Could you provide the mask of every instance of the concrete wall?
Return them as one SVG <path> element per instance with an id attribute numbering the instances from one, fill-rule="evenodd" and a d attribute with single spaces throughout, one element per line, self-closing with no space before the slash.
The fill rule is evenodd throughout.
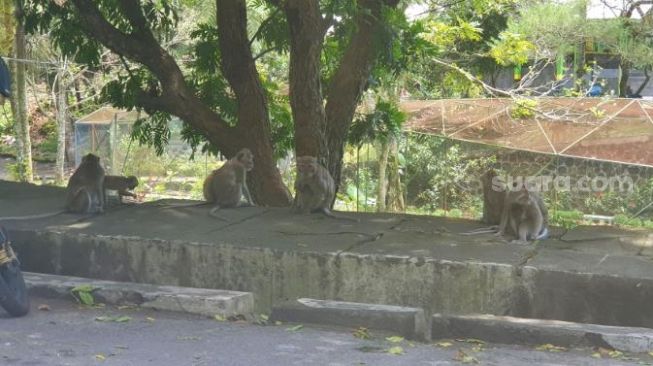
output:
<path id="1" fill-rule="evenodd" d="M 258 311 L 268 311 L 272 305 L 300 297 L 422 307 L 431 313 L 484 313 L 607 324 L 653 327 L 653 313 L 649 310 L 653 300 L 653 280 L 536 269 L 530 266 L 520 267 L 504 264 L 449 261 L 405 256 L 323 253 L 304 251 L 285 251 L 257 248 L 121 237 L 96 236 L 23 230 L 11 232 L 26 271 L 30 271 L 114 280 L 244 291 L 254 292 Z"/>

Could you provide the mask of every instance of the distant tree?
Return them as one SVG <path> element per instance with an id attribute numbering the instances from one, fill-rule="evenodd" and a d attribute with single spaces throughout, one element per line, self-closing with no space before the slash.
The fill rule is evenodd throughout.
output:
<path id="1" fill-rule="evenodd" d="M 18 177 L 21 181 L 32 182 L 33 178 L 31 145 L 30 132 L 30 127 L 27 115 L 26 74 L 27 47 L 23 14 L 24 6 L 22 0 L 15 0 L 14 9 L 16 17 L 14 40 L 14 51 L 13 56 L 18 60 L 13 63 L 14 67 L 12 68 L 14 79 L 12 85 L 12 95 L 11 99 L 12 113 L 14 120 L 14 128 L 16 137 Z"/>

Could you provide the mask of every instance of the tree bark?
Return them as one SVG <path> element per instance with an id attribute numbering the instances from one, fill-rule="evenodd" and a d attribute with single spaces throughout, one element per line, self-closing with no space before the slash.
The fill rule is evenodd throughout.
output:
<path id="1" fill-rule="evenodd" d="M 629 75 L 630 67 L 629 63 L 622 60 L 620 64 L 620 68 L 621 72 L 619 80 L 619 88 L 618 95 L 623 98 L 627 97 L 627 92 Z"/>
<path id="2" fill-rule="evenodd" d="M 401 180 L 399 159 L 398 144 L 396 137 L 391 137 L 389 145 L 388 182 L 388 209 L 393 212 L 405 212 L 404 192 Z"/>
<path id="3" fill-rule="evenodd" d="M 67 60 L 64 60 L 63 67 L 59 68 L 56 77 L 56 83 L 53 92 L 55 98 L 54 102 L 56 107 L 57 133 L 57 147 L 55 167 L 55 184 L 60 185 L 64 185 L 65 175 L 66 139 L 67 110 L 66 89 L 66 83 L 65 79 L 67 72 Z"/>
<path id="4" fill-rule="evenodd" d="M 356 21 L 356 32 L 353 36 L 345 52 L 338 68 L 331 80 L 328 89 L 326 108 L 327 128 L 327 144 L 330 155 L 329 156 L 328 169 L 336 183 L 336 189 L 339 188 L 344 150 L 348 132 L 357 106 L 374 64 L 383 48 L 383 44 L 378 36 L 382 30 L 382 11 L 383 5 L 395 8 L 399 0 L 360 0 L 358 3 L 359 9 Z"/>
<path id="5" fill-rule="evenodd" d="M 382 141 L 380 148 L 381 156 L 379 160 L 379 168 L 378 187 L 377 202 L 376 206 L 377 208 L 377 212 L 386 212 L 386 200 L 388 188 L 388 181 L 386 171 L 387 171 L 389 150 L 390 146 L 388 141 Z"/>
<path id="6" fill-rule="evenodd" d="M 233 155 L 242 147 L 248 147 L 255 155 L 255 166 L 251 174 L 252 195 L 260 202 L 265 198 L 267 205 L 280 206 L 287 206 L 290 202 L 290 194 L 282 179 L 274 158 L 268 107 L 264 89 L 261 82 L 250 47 L 247 31 L 247 10 L 245 0 L 217 0 L 217 16 L 222 70 L 238 100 L 238 122 L 235 133 L 238 145 L 234 151 L 225 151 Z"/>
<path id="7" fill-rule="evenodd" d="M 26 43 L 24 27 L 22 19 L 22 9 L 20 0 L 17 0 L 15 4 L 16 25 L 15 42 L 15 58 L 20 61 L 14 62 L 14 79 L 12 95 L 12 110 L 14 118 L 14 126 L 16 137 L 17 160 L 19 176 L 19 180 L 25 182 L 33 182 L 33 177 L 31 147 L 30 130 L 29 122 L 27 116 L 26 83 L 25 75 L 26 71 L 25 63 L 20 60 L 26 60 Z"/>
<path id="8" fill-rule="evenodd" d="M 243 0 L 218 0 L 218 29 L 220 33 L 222 56 L 222 67 L 231 86 L 238 99 L 238 126 L 232 127 L 219 115 L 200 100 L 186 82 L 181 70 L 172 56 L 160 46 L 147 24 L 138 0 L 119 0 L 118 5 L 134 30 L 128 35 L 116 28 L 105 19 L 94 2 L 83 0 L 71 0 L 77 9 L 82 30 L 116 53 L 144 65 L 159 79 L 162 90 L 160 95 L 151 95 L 143 91 L 136 96 L 136 104 L 148 111 L 161 111 L 176 115 L 202 134 L 228 158 L 244 147 L 248 147 L 254 154 L 255 166 L 248 179 L 250 190 L 256 202 L 261 205 L 285 206 L 290 204 L 289 194 L 274 163 L 269 123 L 265 98 L 249 47 L 246 31 L 246 9 Z"/>
<path id="9" fill-rule="evenodd" d="M 321 80 L 321 55 L 325 28 L 325 21 L 321 16 L 319 0 L 288 0 L 285 10 L 290 30 L 290 63 L 289 67 L 290 101 L 295 128 L 295 148 L 297 156 L 316 156 L 323 165 L 329 161 L 329 153 L 326 141 L 326 118 L 323 100 Z"/>

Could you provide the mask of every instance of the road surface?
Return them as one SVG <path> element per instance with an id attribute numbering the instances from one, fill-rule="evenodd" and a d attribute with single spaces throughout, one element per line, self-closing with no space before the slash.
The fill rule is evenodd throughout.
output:
<path id="1" fill-rule="evenodd" d="M 269 366 L 282 365 L 450 365 L 473 364 L 511 366 L 534 365 L 628 365 L 653 363 L 653 358 L 647 355 L 636 355 L 633 359 L 604 357 L 600 359 L 592 357 L 593 350 L 570 350 L 561 352 L 539 351 L 531 347 L 487 345 L 478 346 L 474 343 L 458 342 L 425 344 L 402 341 L 394 343 L 385 339 L 392 335 L 371 333 L 372 339 L 355 338 L 349 329 L 331 329 L 285 324 L 262 326 L 244 322 L 218 321 L 209 318 L 132 308 L 83 308 L 68 301 L 32 298 L 32 313 L 24 318 L 8 318 L 0 309 L 0 365 L 45 365 L 49 366 L 66 365 L 175 366 L 226 365 Z M 398 355 L 388 353 L 394 347 L 404 354 Z M 38 310 L 45 303 L 50 310 Z"/>

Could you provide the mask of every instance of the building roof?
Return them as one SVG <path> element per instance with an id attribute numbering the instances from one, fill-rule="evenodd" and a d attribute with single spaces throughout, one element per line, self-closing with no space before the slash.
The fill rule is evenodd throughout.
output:
<path id="1" fill-rule="evenodd" d="M 134 123 L 139 118 L 139 112 L 134 110 L 128 111 L 110 106 L 104 106 L 75 121 L 75 124 L 110 124 L 114 119 L 119 123 Z M 141 111 L 140 116 L 145 118 L 146 114 Z"/>

